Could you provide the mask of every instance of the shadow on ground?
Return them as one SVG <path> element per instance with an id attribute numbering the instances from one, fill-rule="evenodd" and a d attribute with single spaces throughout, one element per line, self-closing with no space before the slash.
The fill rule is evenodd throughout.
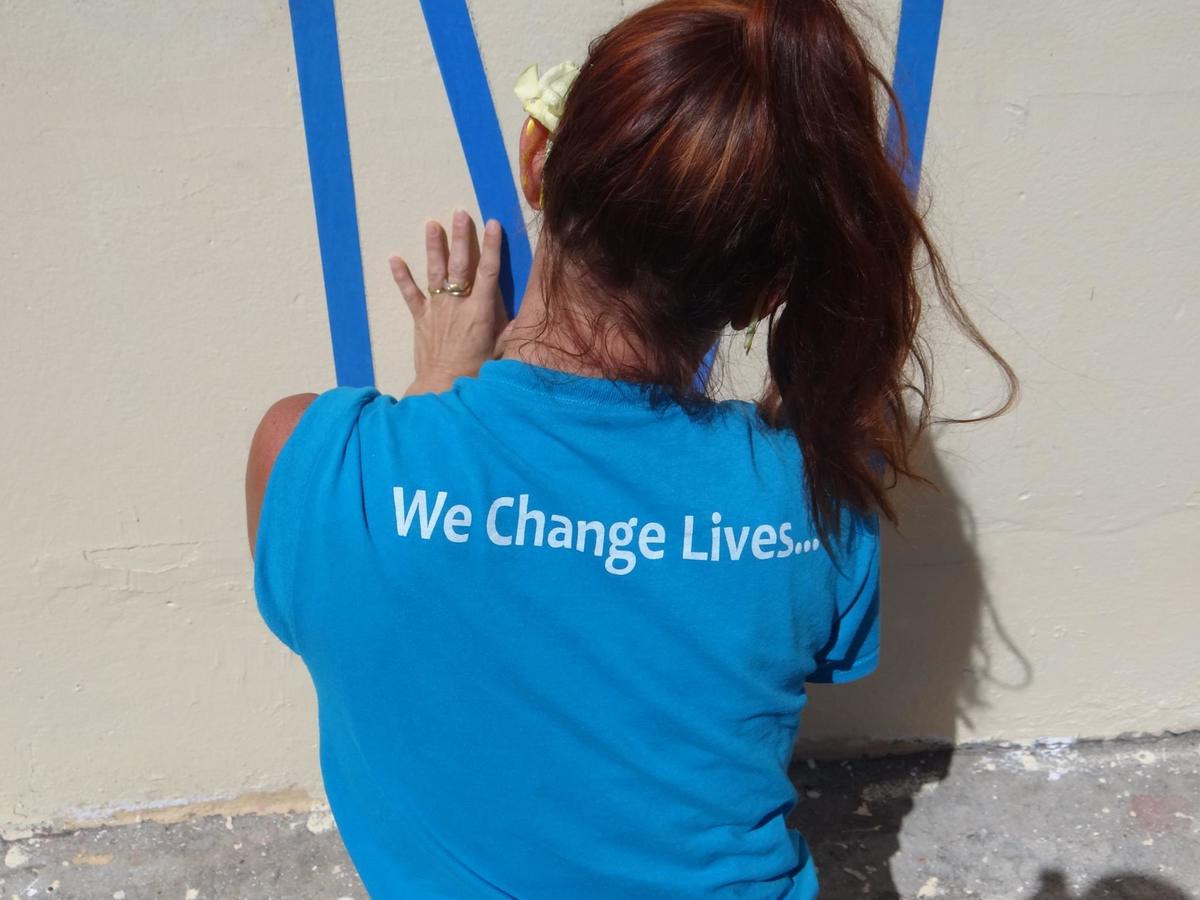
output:
<path id="1" fill-rule="evenodd" d="M 1188 889 L 1200 885 L 1200 802 L 1195 789 L 1200 772 L 1199 732 L 1150 740 L 1090 742 L 1056 747 L 965 747 L 958 750 L 854 760 L 799 760 L 793 776 L 801 793 L 800 809 L 822 880 L 822 900 L 941 898 L 948 900 L 1198 900 Z M 213 900 L 331 900 L 366 897 L 328 812 L 200 818 L 172 824 L 143 823 L 0 842 L 0 897 Z"/>
<path id="2" fill-rule="evenodd" d="M 960 718 L 970 722 L 971 711 L 982 704 L 972 654 L 979 641 L 982 612 L 988 600 L 974 541 L 974 524 L 929 441 L 921 447 L 919 467 L 938 489 L 903 484 L 893 492 L 901 524 L 900 531 L 884 522 L 881 579 L 881 662 L 877 672 L 863 681 L 843 686 L 811 685 L 792 770 L 800 801 L 789 822 L 806 835 L 819 868 L 823 889 L 829 896 L 901 897 L 888 864 L 897 853 L 902 822 L 912 809 L 916 792 L 947 777 Z M 846 754 L 847 735 L 871 754 L 926 750 L 918 765 L 899 756 L 872 764 L 869 776 L 861 764 L 828 760 Z M 822 804 L 807 803 L 813 790 L 821 794 Z"/>
<path id="3" fill-rule="evenodd" d="M 1043 884 L 1029 900 L 1191 900 L 1192 896 L 1163 880 L 1136 873 L 1119 872 L 1103 878 L 1090 887 L 1084 894 L 1076 894 L 1071 891 L 1062 872 L 1057 870 L 1048 870 L 1042 873 Z"/>

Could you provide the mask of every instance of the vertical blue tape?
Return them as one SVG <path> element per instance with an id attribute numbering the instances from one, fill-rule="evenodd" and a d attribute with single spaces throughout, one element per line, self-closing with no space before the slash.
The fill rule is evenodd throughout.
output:
<path id="1" fill-rule="evenodd" d="M 500 279 L 500 286 L 510 317 L 518 310 L 532 264 L 532 255 L 528 236 L 504 141 L 466 0 L 421 0 L 421 5 L 482 215 L 485 220 L 495 218 L 501 223 L 504 235 Z"/>
<path id="2" fill-rule="evenodd" d="M 289 0 L 337 383 L 352 386 L 374 384 L 374 378 L 333 0 Z M 504 142 L 466 0 L 421 0 L 421 5 L 483 217 L 499 219 L 504 231 L 500 285 L 510 316 L 516 313 L 532 264 L 531 249 Z M 902 174 L 914 195 L 918 189 L 944 0 L 903 0 L 893 82 L 908 130 L 908 164 Z M 899 128 L 895 110 L 889 112 L 886 143 L 894 159 L 899 159 Z M 713 345 L 696 376 L 697 388 L 704 388 L 712 371 L 717 347 Z"/>
<path id="3" fill-rule="evenodd" d="M 907 131 L 908 162 L 902 173 L 906 185 L 914 196 L 918 189 L 933 83 L 943 9 L 943 0 L 903 0 L 898 33 L 893 84 L 904 118 Z M 887 131 L 887 147 L 893 160 L 900 160 L 900 133 L 895 108 L 889 111 Z"/>
<path id="4" fill-rule="evenodd" d="M 290 0 L 289 6 L 316 219 L 337 385 L 357 387 L 375 384 L 366 301 L 335 16 L 333 0 Z"/>

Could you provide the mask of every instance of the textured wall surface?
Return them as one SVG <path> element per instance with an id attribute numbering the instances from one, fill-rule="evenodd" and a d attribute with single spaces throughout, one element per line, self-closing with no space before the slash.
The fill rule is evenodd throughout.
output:
<path id="1" fill-rule="evenodd" d="M 9 725 L 0 747 L 0 825 L 4 833 L 193 803 L 227 810 L 301 807 L 320 794 L 314 699 L 303 665 L 269 634 L 255 612 L 241 493 L 246 447 L 257 419 L 276 397 L 334 384 L 286 3 L 248 0 L 166 5 L 128 0 L 0 0 L 0 266 L 4 313 L 0 357 L 7 412 L 0 434 L 0 686 Z M 938 430 L 926 467 L 943 492 L 905 491 L 903 532 L 886 537 L 883 662 L 877 675 L 855 685 L 814 691 L 804 734 L 839 746 L 901 738 L 971 740 L 1101 736 L 1200 728 L 1200 659 L 1192 648 L 1200 622 L 1193 553 L 1200 544 L 1195 446 L 1200 434 L 1195 197 L 1200 10 L 1164 0 L 1140 4 L 1070 0 L 1058 3 L 947 4 L 925 158 L 932 222 L 977 321 L 1025 379 L 1018 411 L 992 424 Z M 422 260 L 421 221 L 476 205 L 417 0 L 356 0 L 337 9 L 377 377 L 382 390 L 401 393 L 412 369 L 406 314 L 387 271 L 389 253 Z M 476 0 L 472 9 L 512 156 L 522 116 L 510 83 L 527 63 L 583 58 L 587 41 L 635 6 L 614 0 L 558 0 L 552 17 L 538 0 Z M 946 328 L 932 331 L 947 414 L 988 407 L 998 393 L 996 373 Z M 881 62 L 889 69 L 898 2 L 875 3 Z M 729 366 L 726 389 L 745 395 L 757 384 L 760 358 Z"/>

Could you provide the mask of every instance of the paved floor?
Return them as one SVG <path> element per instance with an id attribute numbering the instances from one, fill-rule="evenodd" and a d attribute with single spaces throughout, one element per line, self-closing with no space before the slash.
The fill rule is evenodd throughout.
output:
<path id="1" fill-rule="evenodd" d="M 991 747 L 839 762 L 796 759 L 792 773 L 800 798 L 790 820 L 809 837 L 827 898 L 930 898 L 999 900 L 1200 900 L 1200 733 L 1148 740 L 1083 743 L 1033 747 Z M 207 900 L 246 898 L 317 900 L 367 898 L 326 811 L 310 814 L 198 818 L 175 824 L 142 823 L 1 842 L 0 900 L 26 897 Z"/>

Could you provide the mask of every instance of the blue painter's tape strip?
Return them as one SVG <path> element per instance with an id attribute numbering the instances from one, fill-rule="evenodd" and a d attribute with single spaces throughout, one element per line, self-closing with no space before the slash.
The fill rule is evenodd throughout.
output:
<path id="1" fill-rule="evenodd" d="M 532 264 L 531 248 L 503 137 L 466 0 L 421 0 L 421 5 L 482 215 L 485 219 L 496 218 L 504 230 L 500 286 L 509 315 L 514 315 L 520 304 Z"/>
<path id="2" fill-rule="evenodd" d="M 899 26 L 893 82 L 907 129 L 909 160 L 902 174 L 911 194 L 917 192 L 929 113 L 944 0 L 903 0 Z M 887 145 L 893 160 L 899 160 L 899 130 L 896 112 L 893 108 L 888 114 Z"/>
<path id="3" fill-rule="evenodd" d="M 694 382 L 694 389 L 700 393 L 704 393 L 707 387 L 713 369 L 719 346 L 719 340 L 711 346 L 705 356 L 696 374 Z"/>
<path id="4" fill-rule="evenodd" d="M 360 245 L 333 0 L 290 0 L 289 4 L 305 132 L 337 384 L 355 387 L 374 385 L 374 377 Z"/>

